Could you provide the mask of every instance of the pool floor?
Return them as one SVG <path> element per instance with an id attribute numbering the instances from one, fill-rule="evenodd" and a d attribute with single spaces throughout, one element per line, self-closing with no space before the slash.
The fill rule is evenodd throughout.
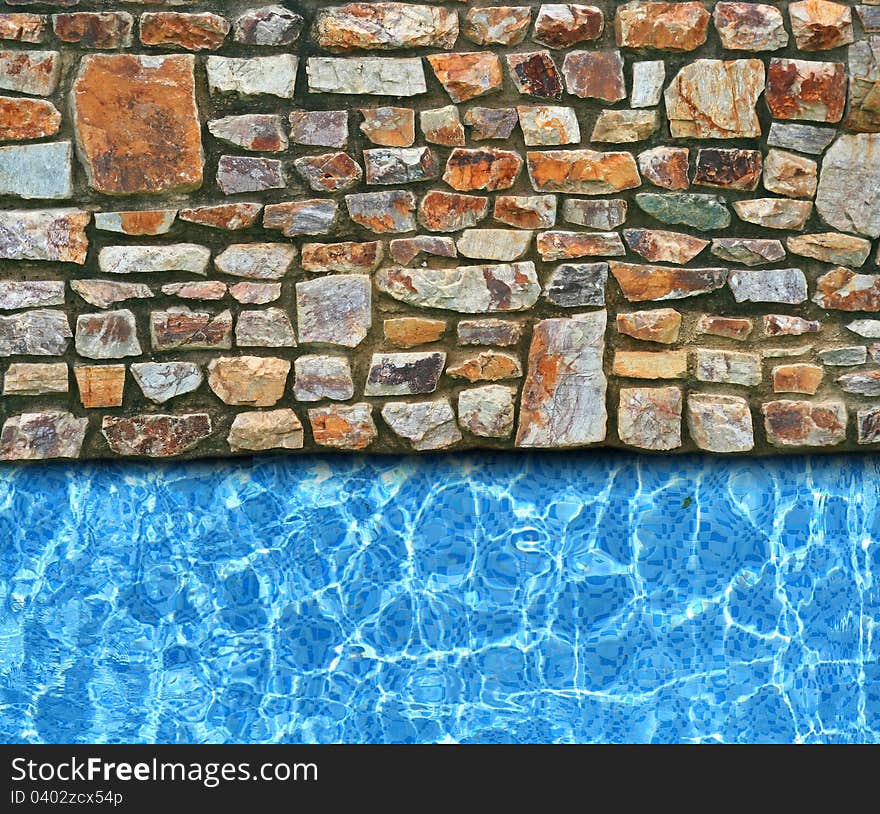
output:
<path id="1" fill-rule="evenodd" d="M 0 476 L 0 736 L 2 742 L 839 742 L 880 742 L 880 468 L 871 456 L 732 460 L 570 453 L 410 458 L 279 458 L 166 466 L 121 464 L 4 469 Z"/>

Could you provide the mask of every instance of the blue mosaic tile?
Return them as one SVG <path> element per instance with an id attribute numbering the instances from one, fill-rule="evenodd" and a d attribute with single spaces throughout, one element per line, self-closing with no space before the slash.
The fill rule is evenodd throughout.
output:
<path id="1" fill-rule="evenodd" d="M 868 456 L 737 460 L 640 458 L 613 454 L 578 453 L 561 455 L 475 455 L 456 458 L 301 458 L 165 466 L 106 464 L 6 469 L 0 478 L 0 738 L 3 742 L 752 742 L 874 742 L 880 740 L 880 523 L 877 464 Z"/>

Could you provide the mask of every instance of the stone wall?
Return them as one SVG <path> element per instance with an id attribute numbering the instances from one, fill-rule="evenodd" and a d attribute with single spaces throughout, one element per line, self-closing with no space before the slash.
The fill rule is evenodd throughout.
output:
<path id="1" fill-rule="evenodd" d="M 643 450 L 734 453 L 805 449 L 868 449 L 880 440 L 880 288 L 874 243 L 880 227 L 880 1 L 857 5 L 820 0 L 786 3 L 705 2 L 490 6 L 483 3 L 226 3 L 179 0 L 5 0 L 0 5 L 0 366 L 3 377 L 0 459 L 199 456 L 279 449 L 398 451 L 485 447 L 560 448 L 599 444 Z"/>

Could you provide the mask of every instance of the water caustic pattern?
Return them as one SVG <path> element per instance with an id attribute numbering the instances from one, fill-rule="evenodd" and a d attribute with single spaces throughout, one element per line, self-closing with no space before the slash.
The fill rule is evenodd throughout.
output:
<path id="1" fill-rule="evenodd" d="M 253 463 L 163 466 L 91 465 L 74 473 L 61 468 L 4 470 L 0 491 L 0 739 L 7 741 L 313 742 L 778 741 L 880 741 L 880 515 L 877 462 L 866 458 L 746 460 L 642 459 L 611 454 L 544 457 L 498 455 L 478 457 L 263 460 Z"/>

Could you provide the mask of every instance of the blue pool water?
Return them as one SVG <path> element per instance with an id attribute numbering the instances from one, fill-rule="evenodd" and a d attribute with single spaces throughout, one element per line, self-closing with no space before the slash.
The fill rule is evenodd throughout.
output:
<path id="1" fill-rule="evenodd" d="M 5 742 L 215 742 L 880 741 L 880 470 L 872 457 L 729 460 L 580 454 L 383 458 L 316 457 L 166 466 L 117 464 L 6 469 L 0 475 L 0 738 Z"/>

